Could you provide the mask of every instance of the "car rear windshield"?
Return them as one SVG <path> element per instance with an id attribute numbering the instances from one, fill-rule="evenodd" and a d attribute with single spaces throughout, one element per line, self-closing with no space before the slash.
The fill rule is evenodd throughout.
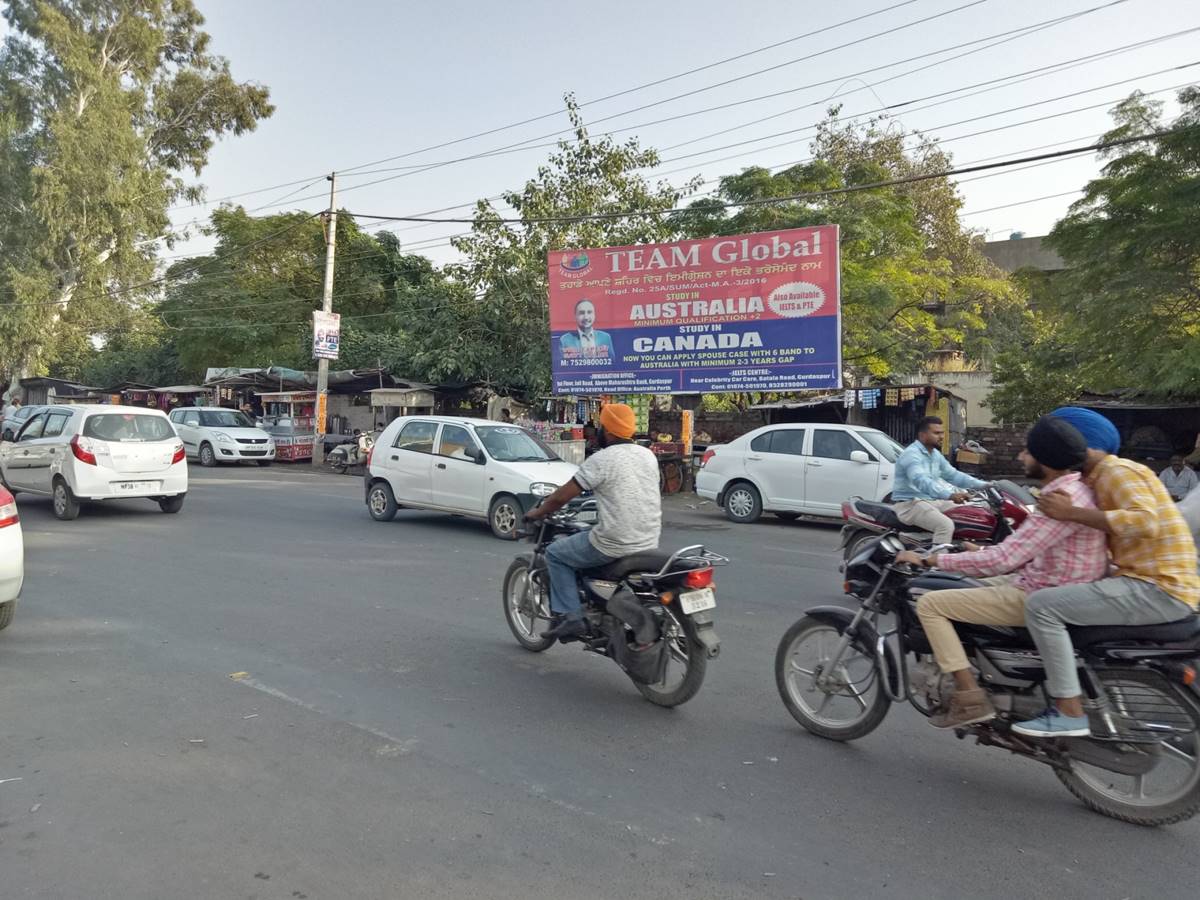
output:
<path id="1" fill-rule="evenodd" d="M 142 442 L 165 441 L 177 437 L 166 417 L 143 414 L 135 414 L 108 413 L 93 415 L 85 420 L 82 436 L 112 442 Z"/>
<path id="2" fill-rule="evenodd" d="M 220 411 L 204 411 L 200 413 L 200 422 L 204 427 L 251 428 L 256 427 L 254 423 L 242 412 L 235 410 L 224 410 Z"/>
<path id="3" fill-rule="evenodd" d="M 476 428 L 476 432 L 490 456 L 500 462 L 531 461 L 542 461 L 555 460 L 560 458 L 534 436 L 522 429 L 514 426 L 484 426 Z"/>
<path id="4" fill-rule="evenodd" d="M 857 431 L 858 436 L 869 443 L 886 461 L 894 463 L 904 448 L 882 432 L 874 431 Z"/>

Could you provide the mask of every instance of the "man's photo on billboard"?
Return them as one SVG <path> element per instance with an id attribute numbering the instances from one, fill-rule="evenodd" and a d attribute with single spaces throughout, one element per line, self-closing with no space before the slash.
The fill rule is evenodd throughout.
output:
<path id="1" fill-rule="evenodd" d="M 608 333 L 595 328 L 597 314 L 594 302 L 585 298 L 577 302 L 574 308 L 576 330 L 562 335 L 560 339 L 560 345 L 562 356 L 567 359 L 584 358 L 611 358 L 614 354 L 612 339 Z"/>

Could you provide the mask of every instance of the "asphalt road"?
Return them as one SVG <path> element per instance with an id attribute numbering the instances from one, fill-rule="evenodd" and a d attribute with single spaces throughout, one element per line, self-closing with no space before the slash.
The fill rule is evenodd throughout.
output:
<path id="1" fill-rule="evenodd" d="M 792 722 L 775 693 L 771 663 L 778 638 L 806 605 L 837 599 L 836 528 L 770 519 L 737 527 L 694 499 L 671 501 L 664 545 L 703 542 L 734 561 L 718 573 L 721 652 L 696 700 L 671 712 L 647 704 L 612 663 L 564 646 L 536 656 L 519 649 L 503 623 L 500 578 L 516 548 L 494 540 L 481 523 L 405 511 L 389 525 L 368 520 L 358 479 L 277 468 L 194 470 L 184 512 L 167 517 L 146 501 L 87 508 L 75 523 L 54 520 L 47 501 L 19 498 L 27 545 L 25 597 L 13 625 L 0 636 L 0 898 L 553 898 L 920 897 L 1193 898 L 1200 820 L 1163 830 L 1138 829 L 1091 814 L 1062 789 L 1047 768 L 934 731 L 907 708 L 895 708 L 878 732 L 851 746 L 811 738 Z"/>

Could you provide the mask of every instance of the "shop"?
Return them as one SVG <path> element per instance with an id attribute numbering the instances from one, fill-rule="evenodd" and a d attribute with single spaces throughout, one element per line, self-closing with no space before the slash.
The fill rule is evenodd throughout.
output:
<path id="1" fill-rule="evenodd" d="M 412 384 L 407 387 L 378 388 L 369 391 L 371 412 L 376 422 L 381 421 L 386 425 L 398 417 L 413 415 L 433 415 L 435 404 L 435 394 L 432 386 Z"/>

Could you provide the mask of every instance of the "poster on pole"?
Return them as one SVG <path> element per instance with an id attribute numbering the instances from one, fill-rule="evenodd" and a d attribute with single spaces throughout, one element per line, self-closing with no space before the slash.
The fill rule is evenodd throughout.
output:
<path id="1" fill-rule="evenodd" d="M 338 358 L 340 339 L 340 314 L 320 311 L 313 311 L 313 358 L 334 360 Z"/>
<path id="2" fill-rule="evenodd" d="M 841 327 L 838 225 L 656 244 L 549 252 L 548 271 L 553 392 L 557 395 L 653 393 L 702 393 L 836 389 L 841 387 Z"/>

